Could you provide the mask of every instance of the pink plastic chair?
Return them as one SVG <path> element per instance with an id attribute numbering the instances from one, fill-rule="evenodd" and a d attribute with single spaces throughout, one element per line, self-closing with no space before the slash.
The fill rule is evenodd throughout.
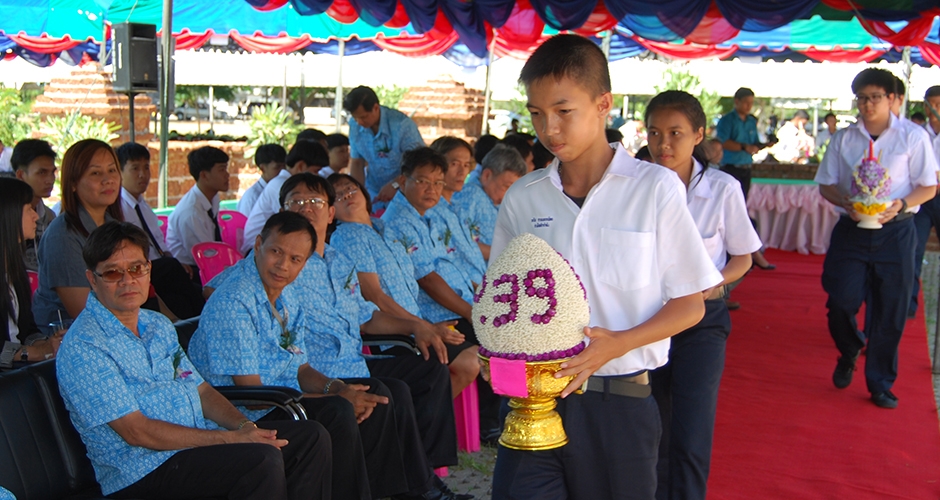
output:
<path id="1" fill-rule="evenodd" d="M 200 276 L 203 286 L 204 286 L 214 277 L 227 268 L 240 261 L 243 257 L 236 249 L 225 243 L 221 242 L 204 242 L 195 245 L 192 250 L 193 257 L 200 272 Z"/>
<path id="2" fill-rule="evenodd" d="M 164 215 L 157 215 L 160 230 L 163 234 L 164 240 L 165 242 L 166 238 L 168 227 L 168 216 Z"/>
<path id="3" fill-rule="evenodd" d="M 31 294 L 34 295 L 39 285 L 39 278 L 38 273 L 33 271 L 27 270 L 27 273 L 30 285 L 31 290 Z"/>
<path id="4" fill-rule="evenodd" d="M 244 237 L 244 228 L 247 222 L 247 217 L 243 214 L 237 211 L 227 210 L 220 210 L 218 217 L 222 241 L 237 249 L 241 249 Z"/>
<path id="5" fill-rule="evenodd" d="M 471 384 L 464 389 L 454 400 L 455 423 L 457 432 L 458 444 L 459 449 L 469 452 L 475 452 L 480 450 L 481 444 L 479 416 L 479 408 L 477 386 L 477 382 L 475 379 Z"/>

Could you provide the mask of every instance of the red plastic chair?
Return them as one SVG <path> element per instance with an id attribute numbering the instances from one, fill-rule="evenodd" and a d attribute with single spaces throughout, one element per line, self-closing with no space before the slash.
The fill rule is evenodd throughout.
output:
<path id="1" fill-rule="evenodd" d="M 165 242 L 167 234 L 168 226 L 168 216 L 164 215 L 157 215 L 160 230 L 163 234 L 164 240 Z"/>
<path id="2" fill-rule="evenodd" d="M 200 272 L 200 276 L 203 286 L 204 286 L 214 277 L 227 268 L 240 261 L 243 257 L 236 249 L 225 243 L 221 242 L 204 242 L 195 245 L 192 250 L 193 257 Z"/>
<path id="3" fill-rule="evenodd" d="M 236 249 L 241 249 L 244 237 L 244 228 L 247 222 L 247 217 L 243 214 L 237 211 L 227 210 L 220 210 L 218 217 L 222 241 Z"/>
<path id="4" fill-rule="evenodd" d="M 31 290 L 31 294 L 34 295 L 39 285 L 39 278 L 38 273 L 33 271 L 27 270 L 27 273 L 30 285 Z"/>
<path id="5" fill-rule="evenodd" d="M 464 389 L 454 400 L 455 423 L 457 432 L 458 444 L 459 449 L 469 452 L 475 452 L 480 450 L 481 444 L 479 416 L 479 408 L 477 386 L 477 382 L 475 379 L 471 384 Z"/>

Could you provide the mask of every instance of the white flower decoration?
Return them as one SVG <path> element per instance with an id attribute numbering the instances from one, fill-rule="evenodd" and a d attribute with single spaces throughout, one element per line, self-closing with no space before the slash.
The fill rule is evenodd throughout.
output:
<path id="1" fill-rule="evenodd" d="M 474 300 L 473 313 L 474 327 L 484 355 L 536 361 L 550 360 L 573 356 L 583 349 L 583 328 L 589 324 L 590 310 L 581 281 L 568 262 L 546 242 L 534 235 L 526 233 L 513 239 L 495 261 L 489 266 Z"/>

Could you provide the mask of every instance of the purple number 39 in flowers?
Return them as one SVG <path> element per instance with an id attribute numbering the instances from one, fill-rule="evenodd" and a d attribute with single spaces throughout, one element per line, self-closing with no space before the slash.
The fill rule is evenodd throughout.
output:
<path id="1" fill-rule="evenodd" d="M 533 314 L 529 319 L 536 324 L 549 324 L 556 313 L 555 283 L 550 269 L 529 270 L 523 282 L 526 295 L 530 297 L 536 297 L 546 299 L 548 306 L 544 312 Z M 497 288 L 504 284 L 511 284 L 510 293 L 495 294 L 492 300 L 496 303 L 508 303 L 510 307 L 509 312 L 498 316 L 493 320 L 493 326 L 498 327 L 516 321 L 518 310 L 518 294 L 520 289 L 518 276 L 514 274 L 505 274 L 493 280 L 492 287 Z M 536 286 L 536 280 L 541 280 L 545 286 Z M 481 322 L 485 323 L 485 319 L 481 318 Z"/>

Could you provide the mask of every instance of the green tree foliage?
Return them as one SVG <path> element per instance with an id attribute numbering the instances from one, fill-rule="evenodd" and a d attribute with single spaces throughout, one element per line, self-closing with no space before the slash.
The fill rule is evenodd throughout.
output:
<path id="1" fill-rule="evenodd" d="M 11 147 L 17 142 L 28 137 L 34 125 L 35 117 L 30 112 L 30 105 L 22 99 L 21 93 L 15 89 L 0 87 L 0 140 L 5 145 Z"/>
<path id="2" fill-rule="evenodd" d="M 388 87 L 383 85 L 373 88 L 378 98 L 380 104 L 392 109 L 398 109 L 398 105 L 408 88 L 395 85 Z"/>
<path id="3" fill-rule="evenodd" d="M 531 119 L 526 103 L 527 103 L 525 86 L 518 82 L 515 89 L 515 96 L 507 101 L 491 101 L 491 105 L 492 109 L 507 110 L 519 115 L 519 132 L 523 133 L 534 134 L 534 130 L 532 126 Z"/>
<path id="4" fill-rule="evenodd" d="M 699 78 L 683 68 L 675 67 L 670 67 L 664 72 L 662 84 L 655 86 L 656 94 L 668 90 L 681 90 L 689 93 L 698 98 L 705 112 L 707 125 L 711 125 L 718 118 L 723 114 L 723 109 L 720 103 L 720 96 L 715 92 L 705 89 Z"/>
<path id="5" fill-rule="evenodd" d="M 120 136 L 115 133 L 121 127 L 101 119 L 83 115 L 76 111 L 64 116 L 49 116 L 41 126 L 42 137 L 49 142 L 60 158 L 70 146 L 82 139 L 98 139 L 108 143 Z"/>
<path id="6" fill-rule="evenodd" d="M 261 108 L 256 108 L 249 123 L 248 146 L 245 152 L 246 158 L 252 158 L 257 148 L 264 144 L 273 143 L 282 145 L 286 148 L 295 142 L 297 134 L 303 129 L 303 125 L 295 124 L 291 112 L 282 108 L 279 104 L 271 104 Z"/>

